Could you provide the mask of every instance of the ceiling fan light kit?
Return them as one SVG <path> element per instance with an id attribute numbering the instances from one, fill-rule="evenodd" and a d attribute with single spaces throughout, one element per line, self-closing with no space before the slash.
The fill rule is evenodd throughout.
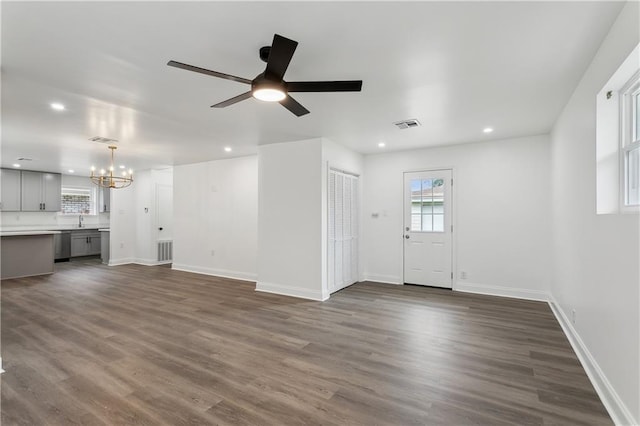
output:
<path id="1" fill-rule="evenodd" d="M 251 92 L 253 97 L 259 100 L 269 102 L 279 102 L 285 99 L 287 95 L 287 92 L 284 83 L 273 82 L 266 79 L 257 77 L 252 83 L 252 88 Z"/>
<path id="2" fill-rule="evenodd" d="M 259 52 L 261 59 L 267 63 L 265 71 L 252 80 L 194 66 L 171 60 L 166 65 L 251 85 L 251 90 L 229 99 L 211 106 L 213 108 L 223 108 L 234 104 L 251 97 L 268 102 L 278 102 L 295 115 L 299 117 L 308 114 L 308 110 L 289 95 L 290 92 L 361 92 L 362 80 L 333 81 L 285 82 L 284 76 L 297 46 L 297 42 L 279 35 L 275 34 L 271 46 L 263 46 Z"/>

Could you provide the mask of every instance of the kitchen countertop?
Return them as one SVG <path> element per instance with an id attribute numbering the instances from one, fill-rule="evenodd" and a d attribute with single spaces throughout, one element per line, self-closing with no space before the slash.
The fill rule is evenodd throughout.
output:
<path id="1" fill-rule="evenodd" d="M 47 231 L 43 230 L 41 231 L 11 231 L 13 232 L 1 231 L 0 233 L 0 237 L 21 236 L 45 235 L 51 235 L 58 234 L 61 232 L 59 231 Z"/>
<path id="2" fill-rule="evenodd" d="M 94 230 L 105 229 L 109 227 L 109 224 L 91 224 L 84 227 L 80 228 L 76 225 L 41 225 L 7 226 L 1 228 L 0 232 L 5 233 L 3 232 L 42 231 L 75 231 Z"/>
<path id="3" fill-rule="evenodd" d="M 110 228 L 101 228 L 97 230 L 100 232 L 110 232 Z"/>

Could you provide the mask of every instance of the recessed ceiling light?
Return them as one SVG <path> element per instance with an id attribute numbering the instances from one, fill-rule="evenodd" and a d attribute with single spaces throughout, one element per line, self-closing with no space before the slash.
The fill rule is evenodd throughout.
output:
<path id="1" fill-rule="evenodd" d="M 232 148 L 230 147 L 225 147 L 224 150 L 226 152 L 231 152 L 232 150 Z"/>
<path id="2" fill-rule="evenodd" d="M 489 133 L 493 132 L 494 129 L 490 127 L 487 127 L 483 129 L 484 134 L 485 133 Z"/>
<path id="3" fill-rule="evenodd" d="M 379 142 L 381 143 L 378 143 L 378 147 L 382 148 L 386 146 L 387 145 L 383 142 Z"/>
<path id="4" fill-rule="evenodd" d="M 12 165 L 14 166 L 13 167 L 17 168 L 21 167 L 21 165 L 17 163 L 16 163 Z"/>
<path id="5" fill-rule="evenodd" d="M 65 106 L 63 104 L 59 103 L 51 103 L 50 105 L 52 109 L 60 111 L 65 110 Z"/>
<path id="6" fill-rule="evenodd" d="M 125 165 L 120 165 L 119 168 L 121 169 L 125 169 L 126 168 Z"/>
<path id="7" fill-rule="evenodd" d="M 68 172 L 72 174 L 74 173 L 74 170 L 73 169 L 69 169 Z"/>

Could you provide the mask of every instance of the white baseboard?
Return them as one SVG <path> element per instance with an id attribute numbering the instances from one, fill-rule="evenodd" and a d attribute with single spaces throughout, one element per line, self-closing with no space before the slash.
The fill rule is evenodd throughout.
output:
<path id="1" fill-rule="evenodd" d="M 136 258 L 122 258 L 118 259 L 110 259 L 109 262 L 108 266 L 116 266 L 134 263 L 135 259 Z"/>
<path id="2" fill-rule="evenodd" d="M 270 283 L 260 281 L 256 283 L 256 291 L 271 293 L 319 301 L 323 301 L 328 299 L 329 295 L 322 291 L 318 291 L 278 284 Z"/>
<path id="3" fill-rule="evenodd" d="M 399 276 L 382 275 L 370 274 L 366 274 L 362 277 L 364 281 L 369 281 L 388 284 L 393 284 L 400 285 L 402 284 L 402 280 Z"/>
<path id="4" fill-rule="evenodd" d="M 207 275 L 239 280 L 246 281 L 255 282 L 257 278 L 256 273 L 243 272 L 197 266 L 172 263 L 172 269 L 187 272 L 197 273 Z"/>
<path id="5" fill-rule="evenodd" d="M 128 264 L 137 264 L 145 266 L 155 266 L 165 264 L 169 264 L 173 261 L 158 261 L 153 259 L 131 258 L 123 258 L 121 259 L 116 259 L 110 260 L 108 266 L 116 266 Z"/>
<path id="6" fill-rule="evenodd" d="M 640 419 L 634 419 L 633 416 L 619 396 L 578 334 L 568 317 L 551 294 L 549 301 L 549 305 L 556 318 L 560 324 L 574 351 L 579 359 L 591 382 L 604 405 L 615 424 L 629 426 L 640 424 Z"/>
<path id="7" fill-rule="evenodd" d="M 171 260 L 167 261 L 158 261 L 154 259 L 145 259 L 137 258 L 131 263 L 133 263 L 146 266 L 155 266 L 165 264 L 169 264 L 173 262 Z"/>
<path id="8" fill-rule="evenodd" d="M 538 290 L 520 289 L 509 287 L 463 282 L 458 281 L 453 285 L 453 290 L 456 291 L 497 296 L 515 298 L 529 300 L 548 302 L 550 297 L 548 292 Z"/>

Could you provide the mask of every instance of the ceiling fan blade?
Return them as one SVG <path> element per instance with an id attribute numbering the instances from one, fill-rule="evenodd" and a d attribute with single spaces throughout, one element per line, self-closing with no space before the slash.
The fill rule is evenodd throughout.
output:
<path id="1" fill-rule="evenodd" d="M 253 92 L 249 91 L 244 93 L 224 101 L 217 104 L 212 105 L 211 108 L 223 108 L 234 104 L 252 97 L 252 93 Z"/>
<path id="2" fill-rule="evenodd" d="M 243 83 L 247 84 L 251 84 L 253 82 L 251 80 L 210 70 L 194 66 L 171 60 L 166 65 L 203 74 L 221 78 Z"/>
<path id="3" fill-rule="evenodd" d="M 265 77 L 272 80 L 281 81 L 287 69 L 298 44 L 297 42 L 281 36 L 275 33 L 269 55 L 265 72 Z"/>
<path id="4" fill-rule="evenodd" d="M 303 106 L 291 97 L 292 96 L 288 96 L 280 102 L 283 106 L 298 117 L 308 114 L 310 112 Z"/>
<path id="5" fill-rule="evenodd" d="M 362 85 L 362 80 L 352 80 L 350 81 L 320 81 L 298 82 L 287 82 L 287 91 L 290 92 L 347 92 L 345 91 L 354 92 L 361 91 Z"/>

